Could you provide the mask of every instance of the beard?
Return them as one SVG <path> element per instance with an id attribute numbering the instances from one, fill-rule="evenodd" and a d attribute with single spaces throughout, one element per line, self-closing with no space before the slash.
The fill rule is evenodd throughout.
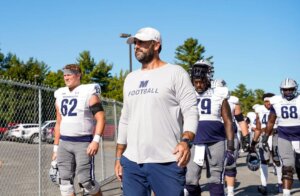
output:
<path id="1" fill-rule="evenodd" d="M 154 56 L 154 47 L 150 47 L 147 51 L 137 50 L 135 53 L 136 59 L 142 64 L 147 64 L 151 62 L 153 60 Z"/>

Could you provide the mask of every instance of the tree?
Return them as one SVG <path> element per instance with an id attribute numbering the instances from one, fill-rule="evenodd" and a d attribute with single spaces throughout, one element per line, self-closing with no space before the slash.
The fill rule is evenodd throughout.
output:
<path id="1" fill-rule="evenodd" d="M 59 70 L 56 72 L 50 71 L 46 76 L 45 80 L 44 80 L 43 84 L 54 88 L 59 88 L 65 86 L 63 75 L 63 72 L 60 70 Z"/>
<path id="2" fill-rule="evenodd" d="M 32 57 L 25 63 L 19 59 L 16 55 L 10 53 L 5 57 L 4 55 L 0 55 L 1 56 L 0 58 L 1 74 L 8 77 L 20 80 L 22 80 L 41 83 L 45 78 L 47 73 L 49 72 L 49 68 L 44 62 L 40 62 Z M 37 75 L 39 77 L 34 77 Z"/>
<path id="3" fill-rule="evenodd" d="M 113 66 L 112 64 L 108 64 L 103 60 L 101 60 L 94 68 L 90 74 L 91 80 L 96 83 L 99 83 L 101 86 L 103 92 L 107 92 L 108 90 L 108 86 L 112 77 L 110 73 L 110 70 L 111 72 Z"/>
<path id="4" fill-rule="evenodd" d="M 175 57 L 178 61 L 174 62 L 179 65 L 180 65 L 187 71 L 189 71 L 192 66 L 195 62 L 199 60 L 204 59 L 203 53 L 205 53 L 205 47 L 200 44 L 198 44 L 198 40 L 193 38 L 188 38 L 184 43 L 184 44 L 179 46 L 176 48 Z M 212 57 L 213 56 L 206 58 L 207 60 L 211 61 Z"/>
<path id="5" fill-rule="evenodd" d="M 256 89 L 254 90 L 255 96 L 255 98 L 256 100 L 254 104 L 263 104 L 263 96 L 265 92 L 263 91 L 265 90 L 260 89 Z"/>
<path id="6" fill-rule="evenodd" d="M 102 94 L 103 96 L 104 97 L 105 97 L 117 100 L 118 101 L 123 102 L 123 85 L 126 77 L 129 72 L 127 71 L 125 72 L 124 73 L 122 69 L 119 74 L 119 76 L 116 75 L 109 80 L 109 85 L 108 83 L 107 91 Z"/>
<path id="7" fill-rule="evenodd" d="M 30 82 L 41 83 L 45 79 L 48 72 L 49 72 L 49 68 L 44 62 L 40 62 L 35 59 L 34 59 L 31 57 L 26 63 L 25 65 L 24 63 L 24 68 L 26 72 L 27 76 L 27 80 L 32 81 Z M 37 76 L 39 77 L 36 77 Z"/>
<path id="8" fill-rule="evenodd" d="M 80 53 L 78 58 L 77 59 L 77 63 L 80 67 L 83 74 L 82 79 L 81 77 L 81 81 L 84 85 L 85 84 L 93 82 L 91 80 L 90 74 L 95 66 L 96 66 L 96 64 L 94 60 L 91 56 L 89 51 L 84 51 Z"/>
<path id="9" fill-rule="evenodd" d="M 245 114 L 251 111 L 253 111 L 252 106 L 255 104 L 263 104 L 262 97 L 264 93 L 264 91 L 260 89 L 253 90 L 249 89 L 248 90 L 244 84 L 239 84 L 236 89 L 235 89 L 230 93 L 233 95 L 239 98 L 241 106 L 242 106 L 243 113 Z"/>
<path id="10" fill-rule="evenodd" d="M 103 92 L 106 92 L 109 81 L 110 78 L 111 80 L 111 76 L 110 72 L 112 69 L 113 65 L 111 64 L 108 65 L 104 60 L 101 60 L 97 65 L 94 60 L 90 55 L 90 51 L 83 51 L 83 52 L 79 54 L 79 58 L 77 58 L 77 61 L 82 71 L 83 75 L 81 81 L 83 84 L 90 83 L 96 83 L 100 84 Z"/>

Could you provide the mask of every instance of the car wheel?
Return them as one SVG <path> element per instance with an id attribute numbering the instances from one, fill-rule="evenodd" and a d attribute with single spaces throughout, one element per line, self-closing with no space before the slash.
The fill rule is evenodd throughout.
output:
<path id="1" fill-rule="evenodd" d="M 39 135 L 40 134 L 36 133 L 32 135 L 30 139 L 30 143 L 33 144 L 38 144 L 39 142 Z"/>
<path id="2" fill-rule="evenodd" d="M 13 135 L 10 139 L 10 141 L 14 142 L 18 141 L 18 138 L 14 136 Z"/>

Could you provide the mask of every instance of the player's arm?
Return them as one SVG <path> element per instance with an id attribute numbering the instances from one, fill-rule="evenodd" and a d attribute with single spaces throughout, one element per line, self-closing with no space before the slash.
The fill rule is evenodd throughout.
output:
<path id="1" fill-rule="evenodd" d="M 247 126 L 247 123 L 244 121 L 244 117 L 242 113 L 241 108 L 239 104 L 238 103 L 235 107 L 234 114 L 235 118 L 239 125 L 241 129 L 242 135 L 243 136 L 247 136 L 249 134 Z"/>
<path id="2" fill-rule="evenodd" d="M 93 141 L 92 141 L 87 149 L 87 154 L 89 154 L 91 156 L 95 155 L 98 151 L 99 145 L 99 143 L 103 134 L 104 129 L 105 125 L 105 115 L 103 107 L 100 100 L 99 96 L 95 95 L 92 95 L 89 101 L 89 106 L 90 110 L 94 116 L 94 117 L 96 121 L 95 131 Z"/>
<path id="3" fill-rule="evenodd" d="M 105 114 L 104 109 L 101 102 L 100 98 L 96 95 L 93 95 L 90 100 L 90 109 L 92 112 L 96 121 L 95 131 L 94 135 L 97 135 L 102 136 L 104 131 L 105 123 Z"/>
<path id="4" fill-rule="evenodd" d="M 256 146 L 259 141 L 259 138 L 261 134 L 261 123 L 259 119 L 259 116 L 256 112 L 256 128 L 253 128 L 254 132 L 254 135 L 251 143 L 251 147 L 250 148 L 252 152 L 256 151 Z"/>
<path id="5" fill-rule="evenodd" d="M 56 123 L 54 129 L 54 144 L 53 151 L 52 160 L 55 160 L 57 155 L 58 145 L 59 145 L 60 133 L 60 128 L 61 120 L 62 118 L 60 113 L 59 110 L 58 106 L 55 103 L 56 113 Z"/>
<path id="6" fill-rule="evenodd" d="M 234 144 L 234 134 L 232 116 L 229 104 L 227 100 L 228 99 L 224 99 L 222 104 L 221 111 L 221 115 L 223 119 L 225 130 L 227 141 L 227 149 L 225 155 L 226 164 L 227 166 L 231 165 L 235 162 L 234 153 L 235 149 Z"/>
<path id="7" fill-rule="evenodd" d="M 268 135 L 272 134 L 273 128 L 275 124 L 275 122 L 277 118 L 276 114 L 272 112 L 270 112 L 268 119 L 268 121 L 265 131 L 266 136 L 270 136 Z"/>
<path id="8" fill-rule="evenodd" d="M 232 117 L 229 104 L 227 100 L 228 99 L 224 99 L 222 104 L 221 111 L 221 115 L 224 122 L 225 132 L 226 132 L 226 136 L 228 143 L 231 143 L 231 141 L 233 145 L 234 141 L 234 135 Z M 233 147 L 234 149 L 234 146 Z"/>
<path id="9" fill-rule="evenodd" d="M 234 113 L 235 118 L 239 125 L 241 129 L 242 135 L 241 139 L 242 145 L 242 147 L 245 152 L 249 151 L 250 147 L 250 133 L 249 135 L 247 124 L 242 113 L 241 108 L 239 104 L 238 104 L 235 106 Z"/>
<path id="10" fill-rule="evenodd" d="M 269 151 L 270 151 L 268 143 L 268 139 L 270 134 L 272 134 L 274 125 L 277 117 L 276 116 L 275 112 L 270 112 L 268 119 L 268 121 L 267 125 L 265 129 L 265 133 L 262 137 L 262 141 L 261 139 L 263 149 L 268 152 Z"/>
<path id="11" fill-rule="evenodd" d="M 256 128 L 252 129 L 254 130 L 254 134 L 253 141 L 258 142 L 260 136 L 262 131 L 261 127 L 261 123 L 259 117 L 258 113 L 257 115 L 256 113 Z"/>

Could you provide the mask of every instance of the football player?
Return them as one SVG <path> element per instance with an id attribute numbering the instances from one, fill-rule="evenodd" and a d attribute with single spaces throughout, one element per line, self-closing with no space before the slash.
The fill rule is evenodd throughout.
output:
<path id="1" fill-rule="evenodd" d="M 98 151 L 99 145 L 104 129 L 105 121 L 104 111 L 99 97 L 100 91 L 100 86 L 97 84 L 88 84 L 84 85 L 80 82 L 82 75 L 80 67 L 75 64 L 70 64 L 65 66 L 63 70 L 66 87 L 62 87 L 55 91 L 54 95 L 56 99 L 56 118 L 54 147 L 53 151 L 52 160 L 57 159 L 57 164 L 59 172 L 59 180 L 61 195 L 64 196 L 75 196 L 74 181 L 74 176 L 77 175 L 78 180 L 80 187 L 84 189 L 85 192 L 91 195 L 100 196 L 102 195 L 99 183 L 95 180 L 94 169 L 94 157 Z"/>
<path id="2" fill-rule="evenodd" d="M 224 190 L 223 173 L 225 165 L 233 165 L 235 161 L 234 156 L 234 133 L 233 129 L 231 111 L 227 100 L 228 96 L 228 91 L 227 87 L 210 88 L 213 75 L 213 66 L 208 61 L 200 60 L 193 65 L 191 72 L 191 78 L 196 92 L 200 119 L 199 117 L 198 129 L 194 141 L 194 145 L 192 151 L 192 157 L 187 167 L 186 183 L 185 190 L 185 195 L 198 196 L 201 194 L 201 189 L 199 183 L 204 160 L 206 163 L 207 174 L 210 194 L 215 196 L 224 195 Z M 227 139 L 227 149 L 225 146 L 225 139 Z"/>
<path id="3" fill-rule="evenodd" d="M 246 121 L 245 123 L 244 119 L 239 102 L 239 98 L 231 95 L 228 100 L 232 116 L 234 117 L 233 120 L 233 127 L 235 135 L 234 139 L 235 147 L 234 155 L 235 159 L 235 161 L 238 157 L 239 145 L 238 134 L 237 122 L 242 132 L 242 147 L 244 151 L 249 151 L 250 145 L 250 135 L 248 131 Z M 236 163 L 232 164 L 234 165 L 226 166 L 225 171 L 225 178 L 227 186 L 227 195 L 229 196 L 233 196 L 234 194 L 234 187 L 235 179 L 237 174 Z M 212 88 L 221 87 L 226 87 L 226 82 L 222 79 L 216 79 L 212 81 Z"/>
<path id="4" fill-rule="evenodd" d="M 267 192 L 268 171 L 268 167 L 270 159 L 271 156 L 276 169 L 276 170 L 278 181 L 278 193 L 282 193 L 282 183 L 281 176 L 282 178 L 281 171 L 281 164 L 278 152 L 278 144 L 277 146 L 278 141 L 277 126 L 277 122 L 274 127 L 273 134 L 269 137 L 268 142 L 268 146 L 264 146 L 260 141 L 259 146 L 259 154 L 261 162 L 260 168 L 261 184 L 258 188 L 258 190 L 261 194 L 266 195 L 267 195 L 268 191 Z M 265 93 L 263 96 L 264 105 L 260 105 L 256 107 L 255 106 L 256 118 L 256 129 L 258 134 L 255 134 L 254 137 L 252 144 L 256 145 L 259 135 L 264 132 L 267 124 L 271 106 L 270 101 L 271 97 L 275 96 L 274 95 L 273 93 Z M 270 149 L 272 153 L 270 155 Z"/>
<path id="5" fill-rule="evenodd" d="M 278 142 L 279 154 L 282 161 L 282 166 L 283 196 L 290 196 L 293 182 L 293 173 L 296 172 L 300 181 L 300 114 L 300 97 L 297 91 L 298 85 L 296 81 L 289 78 L 287 78 L 282 81 L 280 85 L 280 89 L 281 95 L 272 97 L 270 100 L 271 106 L 268 123 L 265 131 L 265 135 L 262 140 L 263 145 L 267 147 L 268 138 L 272 133 L 277 118 L 278 124 L 277 130 L 278 134 Z"/>

